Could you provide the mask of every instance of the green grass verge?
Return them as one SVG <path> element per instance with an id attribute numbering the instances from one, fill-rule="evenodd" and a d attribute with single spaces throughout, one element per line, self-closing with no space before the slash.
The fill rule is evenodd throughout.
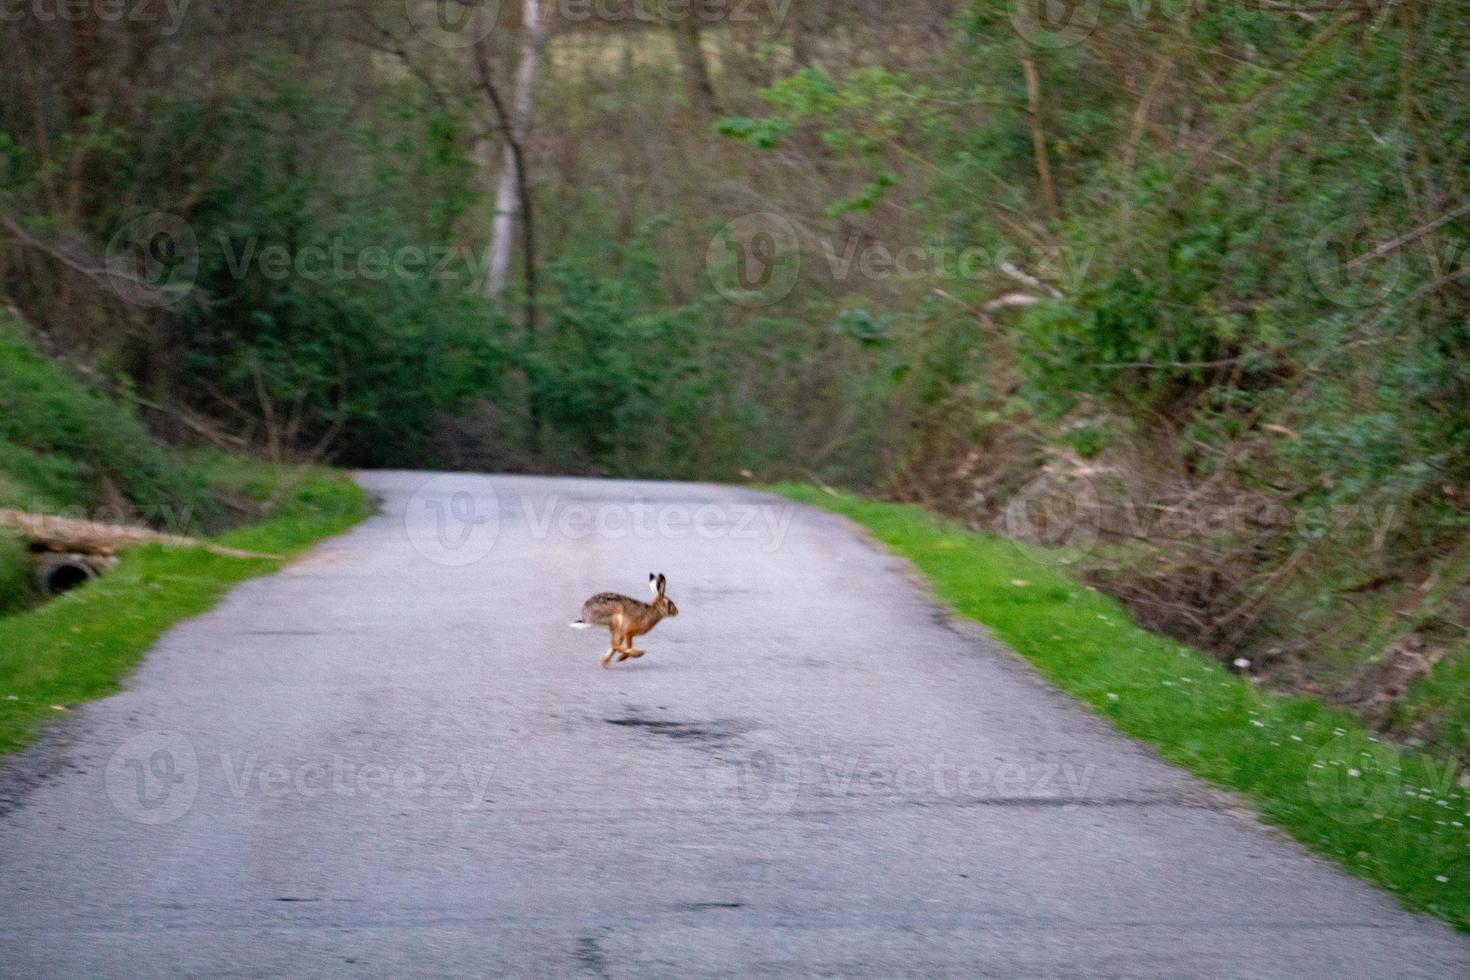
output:
<path id="1" fill-rule="evenodd" d="M 150 546 L 126 550 L 115 572 L 36 608 L 0 618 L 0 755 L 27 745 L 59 710 L 118 691 L 122 678 L 146 650 L 169 626 L 209 609 L 235 582 L 278 569 L 281 560 L 226 558 L 197 549 Z M 293 556 L 319 540 L 349 528 L 371 511 L 367 495 L 347 478 L 331 472 L 276 470 L 256 465 L 261 491 L 269 486 L 277 502 L 267 520 L 218 536 L 217 543 L 272 555 Z"/>
<path id="2" fill-rule="evenodd" d="M 856 521 L 894 552 L 910 560 L 928 578 L 938 596 L 962 614 L 988 626 L 994 635 L 1036 666 L 1053 684 L 1087 702 L 1126 734 L 1152 744 L 1164 758 L 1247 799 L 1267 820 L 1361 876 L 1394 891 L 1407 907 L 1441 916 L 1463 931 L 1470 928 L 1470 798 L 1455 783 L 1456 767 L 1448 758 L 1401 748 L 1377 737 L 1352 716 L 1309 698 L 1275 695 L 1229 672 L 1208 655 L 1138 627 L 1121 604 L 1074 581 L 1060 564 L 1067 556 L 964 530 L 915 506 L 872 502 L 797 485 L 782 485 L 773 489 L 793 499 L 834 511 Z"/>

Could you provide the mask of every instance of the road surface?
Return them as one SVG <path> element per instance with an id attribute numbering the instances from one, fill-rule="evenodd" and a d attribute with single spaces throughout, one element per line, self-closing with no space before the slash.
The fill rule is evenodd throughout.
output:
<path id="1" fill-rule="evenodd" d="M 1278 835 L 1045 685 L 1020 660 L 975 630 L 951 626 L 896 561 L 834 517 L 740 489 L 672 484 L 370 472 L 360 479 L 382 497 L 383 513 L 275 575 L 241 585 L 214 611 L 168 632 L 117 696 L 89 706 L 8 767 L 8 811 L 0 820 L 0 974 L 11 976 L 425 976 L 1046 975 L 1374 977 L 1470 975 L 1470 943 Z M 681 613 L 641 640 L 647 657 L 603 671 L 604 634 L 567 629 L 588 594 L 612 588 L 641 594 L 649 572 L 664 572 Z"/>

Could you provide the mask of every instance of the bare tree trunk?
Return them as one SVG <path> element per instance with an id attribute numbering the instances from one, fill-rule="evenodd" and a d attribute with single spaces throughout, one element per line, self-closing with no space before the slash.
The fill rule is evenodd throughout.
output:
<path id="1" fill-rule="evenodd" d="M 539 0 L 523 0 L 523 31 L 520 57 L 517 69 L 510 129 L 502 155 L 502 166 L 497 190 L 491 240 L 489 267 L 486 282 L 486 294 L 492 298 L 501 298 L 507 285 L 515 235 L 515 219 L 523 178 L 519 149 L 529 127 L 535 82 L 544 38 L 542 31 Z"/>
<path id="2" fill-rule="evenodd" d="M 1055 220 L 1060 214 L 1050 168 L 1044 131 L 1041 120 L 1041 95 L 1039 74 L 1034 58 L 1023 43 L 1020 50 L 1027 90 L 1029 122 L 1036 165 L 1040 182 L 1042 200 L 1050 217 Z"/>
<path id="3" fill-rule="evenodd" d="M 702 44 L 702 32 L 695 10 L 691 10 L 685 17 L 670 23 L 683 72 L 691 106 L 703 114 L 712 115 L 717 111 L 715 94 Z"/>
<path id="4" fill-rule="evenodd" d="M 814 40 L 815 30 L 814 21 L 817 15 L 811 7 L 810 0 L 791 0 L 787 15 L 791 25 L 792 61 L 799 68 L 811 68 L 814 61 Z"/>

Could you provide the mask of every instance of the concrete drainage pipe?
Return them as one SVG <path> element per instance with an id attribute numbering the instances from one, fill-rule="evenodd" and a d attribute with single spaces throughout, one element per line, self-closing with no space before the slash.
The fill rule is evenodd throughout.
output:
<path id="1" fill-rule="evenodd" d="M 58 595 L 98 577 L 115 566 L 117 558 L 109 556 L 75 553 L 64 553 L 48 552 L 39 556 L 37 562 L 38 583 L 42 591 L 48 596 Z"/>

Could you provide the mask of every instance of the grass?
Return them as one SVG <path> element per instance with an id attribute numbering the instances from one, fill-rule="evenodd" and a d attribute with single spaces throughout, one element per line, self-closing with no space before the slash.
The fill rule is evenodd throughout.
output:
<path id="1" fill-rule="evenodd" d="M 1399 747 L 1367 730 L 1355 717 L 1309 698 L 1275 695 L 1232 673 L 1208 655 L 1137 626 L 1121 604 L 1076 582 L 1064 570 L 1064 553 L 1042 551 L 944 522 L 921 508 L 832 495 L 801 485 L 785 485 L 773 488 L 795 500 L 832 510 L 857 522 L 891 550 L 914 563 L 942 599 L 960 613 L 987 625 L 994 635 L 1032 663 L 1055 685 L 1088 703 L 1124 733 L 1153 745 L 1162 757 L 1246 799 L 1266 819 L 1358 875 L 1394 891 L 1407 907 L 1440 916 L 1462 931 L 1470 931 L 1470 800 L 1455 783 L 1457 767 L 1449 758 Z"/>
<path id="2" fill-rule="evenodd" d="M 120 500 L 204 512 L 211 507 L 204 474 L 185 457 L 153 439 L 125 405 L 118 404 L 80 383 L 28 341 L 18 327 L 0 314 L 0 506 L 51 512 L 65 508 L 87 508 Z"/>
<path id="3" fill-rule="evenodd" d="M 1395 709 L 1393 720 L 1397 729 L 1420 732 L 1446 750 L 1455 752 L 1463 759 L 1470 759 L 1470 644 L 1463 644 L 1437 663 L 1429 674 L 1419 679 Z"/>
<path id="4" fill-rule="evenodd" d="M 209 609 L 235 582 L 278 569 L 282 560 L 225 558 L 199 549 L 149 546 L 126 550 L 115 572 L 36 608 L 0 618 L 0 754 L 12 752 L 32 742 L 45 723 L 76 704 L 113 694 L 144 652 L 169 626 Z M 305 471 L 235 463 L 236 477 L 250 470 L 249 492 L 277 501 L 269 517 L 256 525 L 235 529 L 212 540 L 237 548 L 289 557 L 324 538 L 347 529 L 370 512 L 366 494 L 347 478 L 327 471 Z"/>

